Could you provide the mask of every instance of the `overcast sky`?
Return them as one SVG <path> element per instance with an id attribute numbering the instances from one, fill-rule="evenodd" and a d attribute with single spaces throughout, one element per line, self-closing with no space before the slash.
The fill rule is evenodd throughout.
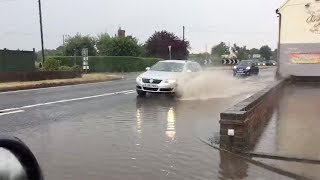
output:
<path id="1" fill-rule="evenodd" d="M 191 52 L 204 52 L 207 46 L 208 51 L 214 45 L 222 41 L 244 45 L 250 48 L 267 44 L 275 49 L 277 42 L 278 20 L 275 11 L 285 0 L 168 0 L 42 0 L 45 48 L 54 49 L 62 44 L 62 34 L 74 35 L 78 32 L 84 35 L 90 34 L 94 36 L 102 32 L 106 32 L 112 35 L 115 34 L 119 26 L 126 30 L 127 35 L 132 35 L 138 38 L 141 43 L 145 42 L 150 35 L 159 30 L 167 30 L 176 34 L 182 38 L 182 26 L 186 26 L 186 39 L 190 41 L 191 47 Z M 0 0 L 0 18 L 1 22 L 0 35 L 0 49 L 4 48 L 30 50 L 34 47 L 39 50 L 41 46 L 39 25 L 38 8 L 37 0 Z"/>

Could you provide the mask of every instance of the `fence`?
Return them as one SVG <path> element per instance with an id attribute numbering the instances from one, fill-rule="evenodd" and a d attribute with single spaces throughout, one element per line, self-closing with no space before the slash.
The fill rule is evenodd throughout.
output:
<path id="1" fill-rule="evenodd" d="M 34 71 L 35 69 L 35 65 L 36 55 L 35 51 L 25 51 L 15 50 L 11 50 L 3 49 L 5 50 L 0 50 L 0 72 L 20 72 L 22 71 L 27 72 Z"/>

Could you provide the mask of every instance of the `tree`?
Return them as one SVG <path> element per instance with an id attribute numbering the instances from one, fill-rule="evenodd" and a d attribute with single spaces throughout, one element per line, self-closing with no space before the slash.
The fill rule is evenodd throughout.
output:
<path id="1" fill-rule="evenodd" d="M 44 53 L 46 57 L 49 56 L 63 56 L 64 47 L 62 46 L 60 46 L 55 49 L 44 49 Z M 43 61 L 42 60 L 42 52 L 41 50 L 36 52 L 37 57 L 36 61 L 39 62 Z"/>
<path id="2" fill-rule="evenodd" d="M 107 33 L 103 33 L 99 35 L 98 36 L 98 37 L 96 41 L 96 45 L 98 50 L 98 54 L 101 55 L 108 55 L 110 54 L 110 50 L 112 42 L 112 38 Z"/>
<path id="3" fill-rule="evenodd" d="M 140 48 L 136 39 L 135 38 L 125 37 L 114 37 L 112 39 L 109 51 L 109 56 L 139 56 L 140 54 Z"/>
<path id="4" fill-rule="evenodd" d="M 180 60 L 187 59 L 189 53 L 188 49 L 191 47 L 189 47 L 189 43 L 188 41 L 184 41 L 179 38 L 174 34 L 163 30 L 164 31 L 155 32 L 146 42 L 145 46 L 146 48 L 146 52 L 148 56 L 151 56 L 164 59 L 169 59 L 169 48 L 167 47 L 171 46 L 171 51 L 172 59 L 176 59 Z"/>
<path id="5" fill-rule="evenodd" d="M 249 50 L 249 52 L 251 56 L 255 54 L 259 54 L 260 53 L 259 49 L 255 48 L 253 48 Z"/>
<path id="6" fill-rule="evenodd" d="M 129 36 L 127 37 L 115 37 L 111 38 L 107 33 L 98 35 L 97 44 L 97 48 L 99 52 L 99 55 L 112 56 L 139 56 L 142 52 L 142 47 L 138 44 L 138 40 L 135 38 Z"/>
<path id="7" fill-rule="evenodd" d="M 211 49 L 211 54 L 214 55 L 218 55 L 220 58 L 222 55 L 226 55 L 230 53 L 229 51 L 229 47 L 223 42 L 221 42 L 221 43 L 215 46 Z"/>
<path id="8" fill-rule="evenodd" d="M 259 51 L 259 52 L 264 59 L 266 60 L 270 60 L 271 56 L 272 56 L 272 52 L 271 48 L 267 45 L 263 46 L 262 46 Z"/>
<path id="9" fill-rule="evenodd" d="M 88 48 L 88 55 L 91 56 L 95 56 L 97 53 L 97 51 L 95 47 L 95 40 L 94 38 L 89 36 L 90 35 L 84 36 L 80 35 L 79 33 L 74 36 L 67 39 L 66 40 L 65 48 L 64 51 L 64 55 L 69 56 L 73 56 L 76 54 L 77 56 L 81 56 L 82 49 L 84 48 Z"/>
<path id="10" fill-rule="evenodd" d="M 278 49 L 275 49 L 272 54 L 272 60 L 277 61 L 278 61 Z"/>
<path id="11" fill-rule="evenodd" d="M 241 47 L 235 44 L 234 44 L 232 48 L 232 49 L 236 54 L 238 59 L 241 60 L 249 59 L 249 54 L 250 54 L 249 50 L 247 50 L 246 46 Z"/>

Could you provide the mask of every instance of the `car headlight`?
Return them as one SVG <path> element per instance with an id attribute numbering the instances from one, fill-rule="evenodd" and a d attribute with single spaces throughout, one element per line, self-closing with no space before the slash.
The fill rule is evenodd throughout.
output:
<path id="1" fill-rule="evenodd" d="M 169 79 L 164 82 L 167 83 L 171 84 L 176 83 L 176 80 L 174 79 Z"/>
<path id="2" fill-rule="evenodd" d="M 236 69 L 237 67 L 238 66 L 234 66 L 233 69 Z"/>
<path id="3" fill-rule="evenodd" d="M 250 70 L 252 68 L 250 67 L 246 67 L 246 70 Z"/>
<path id="4" fill-rule="evenodd" d="M 276 63 L 273 63 L 273 65 L 276 65 Z"/>
<path id="5" fill-rule="evenodd" d="M 141 82 L 142 80 L 142 78 L 141 77 L 137 77 L 136 80 L 137 82 Z"/>

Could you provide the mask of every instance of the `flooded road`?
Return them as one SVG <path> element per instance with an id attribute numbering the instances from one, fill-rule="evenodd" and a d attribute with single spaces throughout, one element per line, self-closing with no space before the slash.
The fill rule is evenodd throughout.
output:
<path id="1" fill-rule="evenodd" d="M 149 179 L 269 179 L 288 179 L 285 177 L 246 162 L 229 154 L 223 153 L 211 148 L 200 141 L 219 134 L 219 113 L 255 92 L 256 88 L 264 87 L 273 80 L 274 69 L 262 70 L 260 75 L 238 80 L 250 82 L 253 87 L 248 91 L 227 97 L 218 97 L 199 100 L 178 100 L 163 96 L 152 95 L 145 98 L 137 98 L 135 93 L 131 91 L 109 95 L 99 96 L 82 100 L 63 103 L 49 103 L 30 108 L 26 108 L 24 112 L 1 117 L 0 127 L 3 134 L 14 135 L 25 141 L 38 159 L 43 169 L 45 178 L 50 180 L 61 179 L 110 179 L 114 180 Z M 79 91 L 84 94 L 91 90 L 80 86 L 76 90 L 71 87 L 64 89 L 50 89 L 42 91 L 24 92 L 18 96 L 32 95 L 34 99 L 25 98 L 23 102 L 27 104 L 33 101 L 44 104 L 39 97 L 48 91 L 65 91 L 64 96 L 72 92 L 73 97 Z M 103 93 L 111 90 L 123 91 L 134 87 L 134 78 L 129 78 L 123 81 L 97 85 L 94 93 Z M 57 97 L 45 97 L 52 101 Z M 94 89 L 94 84 L 89 86 Z"/>

